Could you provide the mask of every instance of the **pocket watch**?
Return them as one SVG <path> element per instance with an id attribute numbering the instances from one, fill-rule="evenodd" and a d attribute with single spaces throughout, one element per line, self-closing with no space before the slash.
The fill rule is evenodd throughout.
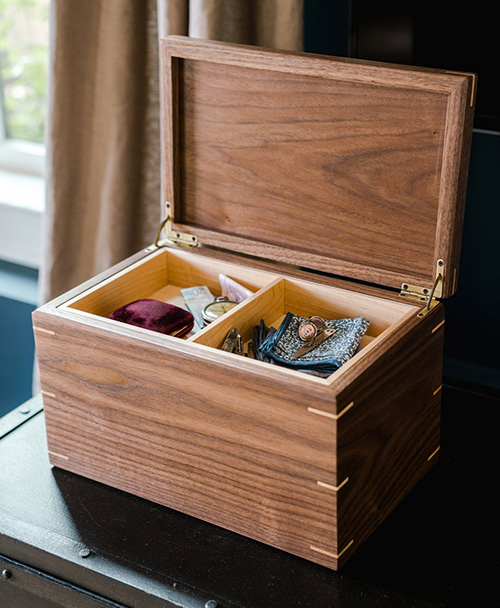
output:
<path id="1" fill-rule="evenodd" d="M 224 296 L 220 296 L 222 297 L 217 297 L 214 301 L 205 306 L 202 312 L 202 318 L 206 324 L 210 323 L 216 320 L 222 316 L 227 312 L 239 304 L 234 301 L 230 300 Z"/>

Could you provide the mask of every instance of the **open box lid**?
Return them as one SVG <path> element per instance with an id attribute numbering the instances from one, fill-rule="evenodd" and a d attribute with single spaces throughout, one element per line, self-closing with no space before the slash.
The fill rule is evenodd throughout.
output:
<path id="1" fill-rule="evenodd" d="M 400 289 L 404 284 L 426 293 L 435 286 L 434 296 L 448 297 L 456 290 L 474 105 L 475 75 L 415 68 L 176 37 L 162 39 L 162 117 L 164 197 L 170 203 L 174 230 L 206 245 Z"/>

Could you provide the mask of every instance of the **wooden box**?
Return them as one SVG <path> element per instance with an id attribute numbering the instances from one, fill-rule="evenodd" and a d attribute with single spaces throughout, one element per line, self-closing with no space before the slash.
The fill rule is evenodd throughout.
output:
<path id="1" fill-rule="evenodd" d="M 200 518 L 333 569 L 342 565 L 439 458 L 444 306 L 438 300 L 451 295 L 456 287 L 474 103 L 475 78 L 469 75 L 171 37 L 162 42 L 163 181 L 169 216 L 154 245 L 35 311 L 34 324 L 51 462 L 60 467 Z M 288 311 L 305 316 L 318 315 L 330 319 L 363 316 L 371 323 L 356 355 L 326 379 L 220 350 L 226 331 L 237 325 L 247 341 L 261 319 L 276 326 Z M 108 315 L 119 306 L 146 296 L 173 302 L 185 286 L 207 285 L 215 296 L 220 294 L 218 273 L 224 273 L 251 289 L 255 294 L 221 318 L 185 340 L 109 320 Z"/>

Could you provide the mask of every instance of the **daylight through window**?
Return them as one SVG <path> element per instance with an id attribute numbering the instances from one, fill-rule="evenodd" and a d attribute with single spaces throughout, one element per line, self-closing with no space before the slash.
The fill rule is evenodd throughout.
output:
<path id="1" fill-rule="evenodd" d="M 0 96 L 2 132 L 4 141 L 15 140 L 43 144 L 45 109 L 48 44 L 48 22 L 49 0 L 0 0 Z"/>

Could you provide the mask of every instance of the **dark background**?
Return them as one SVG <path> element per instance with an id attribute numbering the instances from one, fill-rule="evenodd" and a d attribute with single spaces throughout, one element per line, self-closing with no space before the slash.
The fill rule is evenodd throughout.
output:
<path id="1" fill-rule="evenodd" d="M 500 391 L 500 360 L 497 347 L 500 340 L 500 323 L 498 319 L 500 296 L 500 170 L 500 89 L 497 85 L 498 61 L 498 25 L 492 13 L 490 3 L 479 0 L 470 5 L 462 5 L 445 0 L 411 2 L 406 0 L 305 0 L 304 50 L 307 52 L 474 73 L 478 75 L 478 85 L 459 279 L 457 293 L 446 301 L 446 320 L 444 366 L 445 382 L 497 395 Z"/>
<path id="2" fill-rule="evenodd" d="M 498 63 L 498 24 L 491 11 L 491 3 L 479 0 L 470 5 L 462 5 L 446 0 L 421 0 L 417 2 L 405 0 L 305 0 L 304 7 L 304 50 L 308 52 L 350 57 L 427 67 L 478 73 L 480 85 L 479 94 L 477 98 L 475 128 L 500 131 L 500 90 L 497 85 Z"/>

